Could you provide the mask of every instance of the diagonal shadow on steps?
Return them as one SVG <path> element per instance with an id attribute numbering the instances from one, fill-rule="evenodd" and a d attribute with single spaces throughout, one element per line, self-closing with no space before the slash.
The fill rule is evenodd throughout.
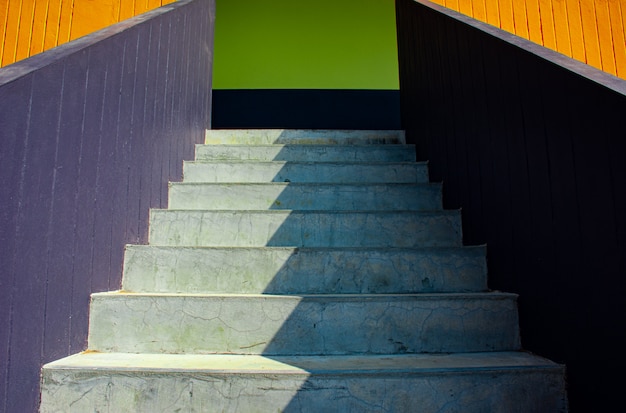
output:
<path id="1" fill-rule="evenodd" d="M 294 148 L 285 145 L 272 160 L 286 161 L 270 179 L 274 184 L 257 183 L 255 205 L 238 204 L 239 212 L 204 214 L 201 220 L 221 236 L 246 248 L 264 248 L 283 257 L 269 259 L 270 265 L 281 264 L 275 273 L 264 271 L 265 277 L 246 281 L 246 292 L 262 287 L 265 298 L 255 297 L 249 314 L 239 313 L 250 324 L 246 341 L 227 344 L 228 351 L 262 355 L 301 369 L 304 376 L 285 384 L 285 391 L 294 393 L 285 411 L 300 411 L 301 405 L 344 411 L 357 407 L 390 406 L 405 399 L 397 396 L 399 391 L 408 391 L 397 381 L 402 379 L 401 368 L 385 379 L 390 387 L 382 391 L 372 388 L 368 397 L 357 397 L 345 380 L 338 384 L 328 380 L 329 371 L 339 375 L 338 365 L 358 376 L 370 374 L 383 364 L 379 358 L 365 358 L 369 355 L 387 355 L 387 364 L 396 355 L 428 352 L 483 351 L 487 349 L 516 349 L 516 333 L 509 327 L 516 314 L 508 302 L 503 308 L 508 314 L 500 324 L 493 316 L 489 324 L 505 327 L 505 335 L 493 328 L 494 334 L 484 335 L 485 314 L 479 311 L 484 302 L 477 302 L 471 310 L 466 296 L 459 296 L 452 306 L 436 293 L 450 292 L 485 291 L 484 248 L 461 248 L 459 212 L 442 212 L 440 186 L 421 182 L 393 170 L 394 177 L 366 177 L 358 170 L 354 176 L 345 171 L 359 165 L 334 165 L 334 170 L 315 178 L 297 170 L 302 164 L 292 163 Z M 470 323 L 483 334 L 466 337 Z M 242 184 L 233 184 L 227 192 L 234 192 Z M 267 268 L 268 263 L 257 263 L 255 268 Z M 416 294 L 431 293 L 416 301 Z M 311 175 L 314 164 L 305 164 Z M 311 151 L 324 151 L 311 144 Z M 250 334 L 255 330 L 263 331 L 261 335 Z M 194 241 L 203 236 L 194 233 Z M 365 181 L 379 181 L 375 186 Z M 275 383 L 271 391 L 279 392 Z M 307 377 L 315 372 L 314 381 Z M 343 183 L 326 184 L 338 180 Z"/>
<path id="2" fill-rule="evenodd" d="M 268 411 L 278 405 L 284 411 L 351 411 L 405 411 L 410 400 L 427 403 L 463 403 L 478 390 L 491 386 L 465 375 L 465 382 L 455 384 L 459 394 L 435 397 L 431 394 L 453 385 L 438 371 L 452 352 L 519 351 L 516 303 L 511 294 L 474 295 L 486 291 L 485 247 L 462 247 L 459 211 L 442 211 L 439 186 L 429 184 L 389 183 L 386 177 L 376 187 L 365 186 L 362 175 L 349 176 L 332 191 L 306 174 L 294 174 L 294 162 L 286 161 L 269 179 L 273 184 L 258 182 L 253 204 L 244 204 L 236 200 L 204 210 L 200 204 L 179 212 L 173 199 L 169 211 L 154 211 L 150 227 L 152 247 L 137 247 L 148 254 L 134 263 L 130 253 L 124 279 L 124 290 L 195 294 L 178 308 L 168 307 L 169 312 L 175 312 L 172 341 L 162 342 L 145 332 L 146 317 L 154 317 L 155 333 L 164 328 L 152 303 L 140 315 L 138 337 L 150 346 L 145 352 L 186 352 L 259 355 L 278 364 L 284 381 L 277 380 L 279 370 L 267 370 L 255 386 L 235 381 L 228 385 L 226 400 L 236 399 L 239 410 Z M 155 268 L 152 278 L 133 285 L 133 265 Z M 420 385 L 425 395 L 416 395 L 415 382 L 409 381 L 418 366 L 432 372 Z M 285 146 L 272 159 L 290 160 L 292 148 Z M 173 267 L 165 245 L 177 245 Z M 197 323 L 193 333 L 182 322 L 191 318 Z M 227 193 L 241 188 L 241 183 L 230 183 Z M 216 191 L 209 185 L 203 202 Z M 424 357 L 424 353 L 439 353 L 441 358 Z M 332 181 L 337 176 L 330 172 L 326 179 Z M 215 196 L 224 203 L 225 193 Z M 259 177 L 249 172 L 250 181 Z M 520 387 L 518 393 L 532 390 Z M 211 252 L 212 258 L 201 258 Z"/>

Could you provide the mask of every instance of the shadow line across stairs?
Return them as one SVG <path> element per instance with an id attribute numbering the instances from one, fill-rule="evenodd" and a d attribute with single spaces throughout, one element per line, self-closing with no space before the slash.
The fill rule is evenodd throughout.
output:
<path id="1" fill-rule="evenodd" d="M 182 411 L 211 412 L 567 412 L 564 367 L 526 352 L 520 346 L 516 295 L 488 290 L 485 246 L 463 246 L 459 211 L 444 211 L 441 206 L 441 185 L 429 183 L 427 164 L 415 162 L 414 147 L 405 143 L 403 131 L 257 130 L 207 130 L 206 144 L 196 147 L 196 160 L 184 164 L 184 182 L 170 184 L 169 209 L 151 211 L 149 245 L 130 245 L 126 248 L 122 291 L 93 294 L 90 313 L 89 350 L 45 365 L 42 371 L 42 412 L 73 411 L 157 412 Z"/>

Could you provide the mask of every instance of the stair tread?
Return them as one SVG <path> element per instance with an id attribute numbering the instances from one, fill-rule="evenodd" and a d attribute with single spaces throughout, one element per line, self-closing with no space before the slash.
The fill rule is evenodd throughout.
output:
<path id="1" fill-rule="evenodd" d="M 204 372 L 214 374 L 255 373 L 266 374 L 270 373 L 279 374 L 370 373 L 431 373 L 479 370 L 528 369 L 533 368 L 560 368 L 560 365 L 544 358 L 522 351 L 488 352 L 478 353 L 384 355 L 300 356 L 279 356 L 214 354 L 204 355 L 192 354 L 106 353 L 87 351 L 46 364 L 43 369 L 93 369 L 126 372 L 139 371 L 166 372 Z"/>
<path id="2" fill-rule="evenodd" d="M 518 294 L 514 293 L 495 291 L 461 292 L 429 293 L 391 293 L 347 294 L 343 293 L 337 294 L 282 294 L 234 293 L 195 293 L 143 292 L 134 292 L 119 290 L 94 293 L 91 294 L 92 298 L 98 299 L 103 298 L 147 297 L 151 298 L 166 297 L 174 297 L 182 299 L 191 298 L 203 298 L 232 299 L 239 298 L 274 300 L 338 301 L 389 301 L 391 298 L 398 301 L 419 299 L 420 300 L 432 300 L 453 299 L 457 300 L 492 299 L 498 300 L 503 299 L 513 299 L 517 298 Z"/>
<path id="3" fill-rule="evenodd" d="M 348 142 L 352 144 L 360 144 L 365 145 L 373 143 L 402 144 L 406 144 L 405 133 L 403 130 L 340 130 L 318 129 L 212 129 L 205 132 L 205 143 L 210 144 L 216 144 L 237 142 L 272 143 L 295 142 L 302 145 L 315 144 L 321 141 L 325 143 L 338 144 Z"/>

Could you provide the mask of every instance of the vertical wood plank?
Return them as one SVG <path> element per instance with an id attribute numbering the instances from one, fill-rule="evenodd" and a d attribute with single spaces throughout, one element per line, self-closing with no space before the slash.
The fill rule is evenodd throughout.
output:
<path id="1" fill-rule="evenodd" d="M 595 13 L 596 17 L 595 21 L 595 25 L 597 29 L 598 41 L 600 51 L 601 65 L 602 70 L 611 74 L 616 75 L 617 71 L 615 63 L 614 45 L 616 46 L 612 37 L 612 31 L 611 18 L 609 12 L 609 7 L 608 0 L 595 0 Z M 625 44 L 622 48 L 626 48 Z"/>
<path id="2" fill-rule="evenodd" d="M 563 3 L 563 0 L 539 0 L 540 25 L 540 29 L 542 32 L 543 45 L 553 50 L 557 50 L 556 31 L 556 24 L 554 19 L 553 4 L 558 2 Z"/>
<path id="3" fill-rule="evenodd" d="M 608 0 L 608 5 L 609 9 L 611 30 L 612 31 L 613 47 L 615 62 L 617 76 L 626 79 L 626 31 L 625 22 L 622 18 L 622 6 L 619 0 Z M 624 2 L 623 6 L 626 10 L 626 2 Z"/>
<path id="4" fill-rule="evenodd" d="M 62 0 L 48 0 L 48 11 L 46 21 L 46 29 L 44 39 L 44 51 L 54 47 L 58 46 L 58 38 L 60 25 Z"/>
<path id="5" fill-rule="evenodd" d="M 135 15 L 138 15 L 143 13 L 147 11 L 148 9 L 148 0 L 135 0 L 134 11 Z"/>
<path id="6" fill-rule="evenodd" d="M 497 27 L 501 26 L 500 18 L 499 3 L 497 0 L 486 0 L 485 4 L 486 12 L 486 18 L 488 23 Z"/>
<path id="7" fill-rule="evenodd" d="M 94 219 L 94 233 L 93 276 L 91 283 L 91 292 L 107 291 L 111 275 L 112 253 L 112 222 L 116 217 L 112 217 L 115 187 L 114 175 L 109 168 L 114 164 L 115 146 L 115 132 L 114 123 L 117 117 L 117 107 L 119 88 L 116 75 L 111 76 L 109 69 L 110 64 L 119 64 L 118 57 L 119 51 L 109 43 L 96 45 L 90 49 L 90 66 L 97 74 L 100 87 L 97 92 L 101 102 L 93 117 L 89 122 L 93 123 L 93 130 L 98 141 L 97 155 L 94 160 L 96 165 Z"/>
<path id="8" fill-rule="evenodd" d="M 526 0 L 527 23 L 529 39 L 534 42 L 540 45 L 544 45 L 542 25 L 540 10 L 539 5 L 539 0 Z"/>
<path id="9" fill-rule="evenodd" d="M 135 129 L 134 98 L 136 92 L 135 81 L 137 74 L 137 67 L 138 39 L 137 30 L 133 30 L 132 36 L 126 37 L 123 50 L 124 54 L 121 78 L 121 92 L 120 113 L 118 127 L 120 139 L 120 162 L 123 166 L 124 176 L 123 182 L 125 190 L 122 202 L 125 210 L 124 219 L 124 237 L 125 243 L 136 243 L 138 238 L 137 229 L 138 212 L 134 209 L 134 204 L 131 199 L 131 193 L 136 195 L 136 187 L 134 179 L 137 175 L 132 166 L 133 143 L 136 133 Z"/>
<path id="10" fill-rule="evenodd" d="M 488 88 L 489 99 L 492 103 L 489 113 L 490 124 L 493 128 L 491 144 L 493 180 L 493 192 L 485 195 L 490 197 L 490 202 L 485 202 L 485 206 L 491 204 L 493 213 L 488 229 L 487 237 L 489 270 L 489 283 L 492 288 L 502 288 L 506 285 L 505 274 L 510 272 L 509 266 L 513 259 L 511 252 L 513 248 L 513 232 L 512 225 L 510 168 L 508 157 L 508 143 L 507 134 L 510 129 L 507 126 L 507 121 L 499 112 L 500 108 L 505 107 L 509 104 L 510 85 L 509 80 L 510 74 L 504 66 L 502 57 L 507 55 L 503 47 L 487 47 L 485 44 L 483 53 L 485 65 L 486 77 L 490 80 Z"/>
<path id="11" fill-rule="evenodd" d="M 552 8 L 554 19 L 554 26 L 556 46 L 557 51 L 570 57 L 574 56 L 573 55 L 570 38 L 570 26 L 568 18 L 567 0 L 551 0 Z"/>
<path id="12" fill-rule="evenodd" d="M 16 249 L 17 235 L 19 231 L 18 220 L 22 202 L 22 179 L 23 163 L 28 142 L 28 118 L 30 114 L 30 99 L 32 80 L 32 76 L 27 76 L 23 78 L 4 86 L 0 90 L 0 143 L 2 147 L 0 154 L 0 199 L 2 203 L 0 210 L 0 246 L 0 262 L 2 266 L 0 280 L 0 361 L 0 410 L 8 412 L 7 407 L 9 397 L 8 390 L 9 386 L 7 380 L 12 357 L 18 350 L 10 347 L 12 337 L 14 313 L 13 309 L 15 299 L 14 294 L 16 274 Z"/>
<path id="13" fill-rule="evenodd" d="M 79 172 L 80 168 L 82 116 L 85 97 L 86 75 L 86 53 L 80 53 L 71 57 L 65 65 L 63 81 L 64 85 L 60 103 L 61 117 L 59 128 L 59 156 L 56 163 L 57 177 L 55 200 L 56 209 L 63 218 L 53 220 L 53 232 L 55 241 L 52 245 L 49 287 L 46 305 L 47 322 L 44 340 L 44 363 L 71 353 L 72 326 L 75 321 L 73 310 L 81 311 L 73 308 L 74 280 L 84 279 L 87 274 L 78 272 L 75 265 L 77 240 L 78 186 L 80 179 Z"/>
<path id="14" fill-rule="evenodd" d="M 38 398 L 38 385 L 30 380 L 31 375 L 36 374 L 40 367 L 43 338 L 43 328 L 34 333 L 24 326 L 34 325 L 42 326 L 45 318 L 44 308 L 47 286 L 48 263 L 46 259 L 50 240 L 49 228 L 52 209 L 52 200 L 54 165 L 54 158 L 56 147 L 55 139 L 51 137 L 49 131 L 54 130 L 58 121 L 58 107 L 55 103 L 60 97 L 60 83 L 53 80 L 62 75 L 62 65 L 57 64 L 33 75 L 31 114 L 28 127 L 28 144 L 26 148 L 25 166 L 23 180 L 23 202 L 18 217 L 19 230 L 16 239 L 16 281 L 14 285 L 13 332 L 10 345 L 16 352 L 11 358 L 9 368 L 9 394 L 20 394 L 23 399 L 19 400 L 11 397 L 8 406 L 8 411 L 35 411 Z M 33 257 L 44 257 L 37 260 Z"/>
<path id="15" fill-rule="evenodd" d="M 74 0 L 61 0 L 61 11 L 60 16 L 58 34 L 57 39 L 57 44 L 62 44 L 70 41 L 71 37 L 71 30 L 73 22 L 72 15 L 73 17 L 74 4 Z"/>
<path id="16" fill-rule="evenodd" d="M 444 5 L 449 8 L 453 10 L 458 11 L 460 10 L 459 5 L 459 0 L 444 0 L 446 1 L 441 0 L 437 0 L 436 3 L 442 5 Z"/>
<path id="17" fill-rule="evenodd" d="M 119 0 L 120 4 L 119 8 L 118 21 L 122 21 L 127 19 L 135 15 L 135 10 L 134 6 L 135 0 Z"/>
<path id="18" fill-rule="evenodd" d="M 6 42 L 6 30 L 8 14 L 9 5 L 9 1 L 5 1 L 0 4 L 0 68 L 2 65 L 2 57 L 4 53 L 4 46 Z"/>
<path id="19" fill-rule="evenodd" d="M 22 5 L 19 24 L 15 62 L 16 61 L 20 60 L 29 57 L 30 46 L 33 24 L 35 4 L 31 1 L 22 1 Z"/>
<path id="20" fill-rule="evenodd" d="M 591 1 L 582 1 L 579 3 L 581 16 L 582 28 L 586 54 L 586 63 L 600 69 L 602 68 L 602 62 L 598 37 L 598 30 L 596 26 L 596 14 L 594 1 L 590 0 Z"/>
<path id="21" fill-rule="evenodd" d="M 570 37 L 570 42 L 572 50 L 572 57 L 580 61 L 587 63 L 586 51 L 586 47 L 584 39 L 579 0 L 565 0 L 566 2 L 567 17 Z"/>
<path id="22" fill-rule="evenodd" d="M 5 66 L 16 61 L 16 56 L 18 43 L 19 25 L 21 18 L 21 14 L 22 0 L 9 0 L 8 6 L 6 30 L 5 33 L 5 40 L 2 61 L 2 65 Z"/>
<path id="23" fill-rule="evenodd" d="M 149 87 L 152 81 L 149 76 L 154 63 L 149 60 L 152 51 L 152 25 L 144 25 L 139 33 L 141 47 L 139 51 L 137 84 L 139 89 L 135 101 L 135 113 L 141 119 L 136 142 L 133 148 L 134 159 L 133 164 L 137 165 L 138 177 L 138 185 L 137 192 L 139 196 L 137 205 L 138 213 L 138 227 L 139 243 L 144 244 L 148 242 L 149 214 L 151 203 L 152 178 L 151 174 L 152 162 L 151 156 L 145 156 L 152 153 L 153 141 L 149 133 L 149 121 L 151 113 L 148 107 L 152 91 Z"/>
<path id="24" fill-rule="evenodd" d="M 95 1 L 89 0 L 74 0 L 74 6 L 72 16 L 72 24 L 70 32 L 70 39 L 76 39 L 83 36 L 118 22 L 119 14 L 119 0 L 99 0 Z"/>
<path id="25" fill-rule="evenodd" d="M 511 33 L 516 33 L 515 28 L 515 24 L 513 8 L 513 0 L 499 0 L 499 9 L 500 15 L 501 29 L 502 29 Z"/>
<path id="26" fill-rule="evenodd" d="M 473 17 L 473 1 L 459 1 L 458 10 L 459 12 L 471 17 Z"/>
<path id="27" fill-rule="evenodd" d="M 513 15 L 515 31 L 513 32 L 517 35 L 526 39 L 529 39 L 529 33 L 527 13 L 525 1 L 513 1 Z"/>
<path id="28" fill-rule="evenodd" d="M 29 56 L 42 52 L 44 50 L 45 34 L 47 29 L 46 27 L 49 2 L 48 0 L 44 1 L 39 1 L 35 2 L 35 7 L 32 28 L 32 36 L 29 47 Z"/>
<path id="29" fill-rule="evenodd" d="M 102 286 L 108 290 L 116 290 L 121 288 L 121 281 L 123 257 L 124 236 L 125 232 L 124 207 L 126 200 L 126 171 L 127 165 L 120 163 L 120 141 L 129 137 L 127 136 L 120 136 L 118 123 L 121 115 L 121 94 L 124 53 L 124 40 L 116 36 L 106 48 L 106 59 L 107 85 L 105 99 L 106 104 L 103 114 L 103 122 L 106 139 L 103 146 L 101 189 L 98 196 L 110 199 L 106 206 L 109 220 L 102 222 L 103 227 L 110 232 L 109 258 L 110 262 L 108 276 L 102 280 Z"/>
<path id="30" fill-rule="evenodd" d="M 474 18 L 483 22 L 487 22 L 487 13 L 485 4 L 485 0 L 472 0 L 472 14 Z"/>
<path id="31" fill-rule="evenodd" d="M 98 200 L 97 195 L 97 164 L 99 152 L 99 122 L 102 109 L 103 69 L 91 60 L 91 54 L 88 50 L 85 59 L 86 69 L 85 88 L 81 119 L 80 148 L 78 171 L 77 199 L 78 207 L 76 217 L 75 257 L 72 302 L 73 314 L 71 330 L 71 351 L 83 351 L 86 347 L 86 340 L 88 328 L 88 313 L 84 309 L 88 308 L 94 271 L 95 239 L 95 218 Z"/>

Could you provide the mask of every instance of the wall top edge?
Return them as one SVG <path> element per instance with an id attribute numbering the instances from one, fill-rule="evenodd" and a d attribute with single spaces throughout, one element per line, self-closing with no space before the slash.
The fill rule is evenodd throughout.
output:
<path id="1" fill-rule="evenodd" d="M 412 1 L 474 28 L 483 32 L 552 63 L 591 81 L 599 84 L 619 94 L 626 96 L 626 80 L 620 78 L 586 64 L 562 54 L 498 28 L 452 10 L 426 0 L 412 0 Z"/>
<path id="2" fill-rule="evenodd" d="M 177 1 L 117 23 L 35 55 L 6 66 L 0 69 L 0 87 L 5 85 L 61 60 L 69 56 L 87 49 L 97 43 L 112 37 L 152 19 L 186 6 L 186 5 L 199 0 L 179 0 Z"/>

